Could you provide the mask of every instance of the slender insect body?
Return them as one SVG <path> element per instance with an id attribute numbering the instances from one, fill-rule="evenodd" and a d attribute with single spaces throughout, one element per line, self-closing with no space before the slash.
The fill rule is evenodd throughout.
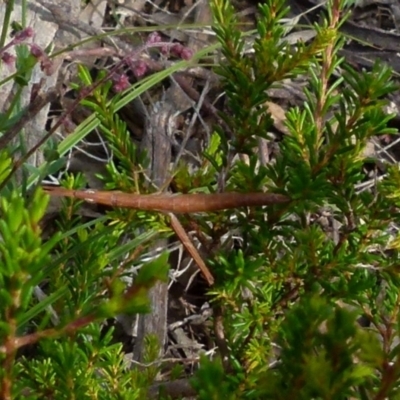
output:
<path id="1" fill-rule="evenodd" d="M 211 212 L 241 207 L 251 207 L 287 203 L 291 200 L 286 196 L 278 194 L 266 193 L 235 193 L 193 194 L 172 195 L 164 194 L 142 195 L 108 191 L 78 190 L 73 190 L 57 187 L 44 186 L 43 189 L 52 196 L 65 197 L 70 197 L 83 200 L 88 202 L 123 208 L 131 208 L 141 210 L 153 211 L 169 213 L 172 227 L 186 249 L 196 262 L 210 287 L 214 282 L 214 278 L 192 243 L 179 221 L 173 214 L 184 213 Z"/>
<path id="2" fill-rule="evenodd" d="M 289 202 L 289 198 L 283 195 L 267 193 L 239 193 L 235 192 L 227 193 L 201 194 L 188 194 L 176 195 L 160 194 L 142 195 L 108 191 L 78 190 L 72 190 L 56 187 L 44 187 L 44 190 L 52 196 L 68 197 L 72 197 L 86 201 L 90 203 L 96 203 L 115 207 L 164 212 L 183 213 L 212 212 L 241 207 L 251 207 L 285 203 Z"/>

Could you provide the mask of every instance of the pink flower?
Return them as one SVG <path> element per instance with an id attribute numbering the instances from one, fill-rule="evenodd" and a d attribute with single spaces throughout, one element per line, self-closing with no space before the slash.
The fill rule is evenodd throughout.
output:
<path id="1" fill-rule="evenodd" d="M 136 77 L 140 77 L 144 75 L 147 71 L 148 69 L 148 65 L 142 60 L 138 60 L 133 63 L 133 73 L 134 73 Z"/>
<path id="2" fill-rule="evenodd" d="M 54 65 L 42 48 L 37 45 L 33 43 L 33 44 L 30 45 L 30 51 L 32 55 L 40 61 L 41 70 L 48 76 L 51 76 L 54 72 Z"/>
<path id="3" fill-rule="evenodd" d="M 179 43 L 174 43 L 171 47 L 170 49 L 171 53 L 173 56 L 187 60 L 191 59 L 193 55 L 193 51 L 190 48 L 186 47 Z"/>
<path id="4" fill-rule="evenodd" d="M 190 48 L 186 47 L 185 46 L 182 50 L 180 55 L 182 59 L 186 60 L 190 60 L 193 56 L 193 52 Z"/>
<path id="5" fill-rule="evenodd" d="M 156 31 L 152 32 L 152 34 L 151 32 L 146 41 L 146 44 L 154 44 L 162 41 L 161 35 Z"/>
<path id="6" fill-rule="evenodd" d="M 179 43 L 175 43 L 171 48 L 171 54 L 177 57 L 181 57 L 181 53 L 183 49 L 184 48 L 182 44 Z"/>
<path id="7" fill-rule="evenodd" d="M 30 48 L 30 52 L 34 57 L 39 59 L 46 55 L 42 48 L 35 44 L 31 44 Z"/>
<path id="8" fill-rule="evenodd" d="M 14 44 L 18 44 L 23 42 L 24 41 L 29 38 L 31 38 L 34 36 L 34 32 L 33 28 L 29 27 L 17 32 L 14 37 L 13 42 L 14 40 Z"/>
<path id="9" fill-rule="evenodd" d="M 161 48 L 161 53 L 166 56 L 168 56 L 170 51 L 170 46 L 164 45 Z"/>
<path id="10" fill-rule="evenodd" d="M 16 57 L 7 52 L 5 52 L 1 54 L 1 60 L 8 66 L 6 67 L 12 68 L 15 63 Z"/>
<path id="11" fill-rule="evenodd" d="M 117 92 L 121 92 L 126 89 L 130 86 L 130 83 L 128 78 L 127 75 L 123 74 L 116 74 L 112 77 L 113 83 L 113 89 Z"/>

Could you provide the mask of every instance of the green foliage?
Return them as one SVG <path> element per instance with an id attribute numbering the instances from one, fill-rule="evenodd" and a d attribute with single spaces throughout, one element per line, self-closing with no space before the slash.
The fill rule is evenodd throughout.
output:
<path id="1" fill-rule="evenodd" d="M 269 371 L 264 378 L 264 389 L 269 398 L 284 399 L 293 396 L 300 399 L 321 398 L 343 399 L 349 396 L 357 396 L 357 387 L 370 388 L 374 377 L 376 368 L 379 368 L 384 358 L 382 349 L 376 336 L 371 332 L 362 331 L 356 326 L 355 313 L 327 304 L 324 299 L 317 297 L 306 297 L 288 313 L 282 325 L 279 343 L 282 348 L 281 359 L 282 363 L 273 371 Z M 291 363 L 295 358 L 297 363 Z"/>
<path id="2" fill-rule="evenodd" d="M 202 367 L 199 371 L 196 377 L 192 382 L 194 387 L 197 391 L 200 400 L 212 399 L 215 400 L 222 398 L 233 400 L 238 398 L 235 392 L 236 386 L 226 378 L 225 372 L 219 360 L 211 361 L 204 357 L 201 360 Z"/>
<path id="3" fill-rule="evenodd" d="M 393 228 L 399 226 L 400 173 L 397 166 L 387 166 L 386 174 L 373 191 L 361 191 L 357 187 L 366 180 L 364 164 L 375 160 L 363 152 L 372 137 L 396 133 L 387 125 L 392 117 L 384 112 L 385 96 L 397 89 L 386 66 L 378 63 L 369 71 L 354 71 L 338 54 L 344 43 L 338 29 L 343 20 L 345 1 L 331 0 L 311 42 L 288 43 L 287 36 L 295 25 L 284 21 L 288 11 L 285 0 L 269 0 L 261 4 L 251 53 L 247 53 L 249 36 L 242 33 L 230 0 L 212 0 L 215 30 L 224 61 L 216 67 L 225 91 L 227 108 L 221 126 L 216 127 L 195 172 L 180 161 L 173 173 L 175 189 L 183 193 L 229 191 L 244 192 L 269 191 L 290 196 L 290 204 L 182 217 L 183 224 L 194 226 L 210 244 L 206 261 L 216 281 L 207 294 L 213 309 L 216 327 L 213 333 L 219 354 L 211 359 L 203 356 L 192 383 L 200 399 L 373 399 L 396 398 L 400 395 L 400 364 L 398 339 L 400 334 L 399 259 L 400 238 Z M 62 166 L 64 154 L 96 127 L 100 130 L 114 155 L 102 179 L 107 189 L 138 193 L 153 192 L 143 173 L 148 166 L 147 157 L 137 149 L 118 110 L 188 62 L 182 62 L 148 77 L 118 95 L 111 96 L 111 83 L 101 71 L 95 78 L 87 68 L 79 66 L 79 82 L 73 85 L 77 91 L 93 89 L 81 102 L 93 114 L 61 143 L 47 141 L 44 167 L 24 166 L 29 176 L 19 184 L 14 177 L 16 145 L 0 150 L 0 398 L 144 399 L 163 366 L 157 361 L 160 345 L 154 337 L 147 337 L 144 352 L 145 367 L 130 369 L 125 364 L 122 346 L 113 342 L 113 330 L 104 328 L 103 321 L 117 315 L 149 312 L 147 293 L 156 281 L 168 279 L 168 252 L 144 262 L 142 256 L 153 244 L 155 238 L 167 238 L 172 232 L 164 215 L 117 208 L 89 222 L 79 215 L 82 202 L 75 199 L 62 200 L 55 235 L 42 228 L 49 198 L 34 183 Z M 280 152 L 270 164 L 259 159 L 258 148 L 274 124 L 266 103 L 271 100 L 268 90 L 300 76 L 308 78 L 305 103 L 286 112 L 287 133 L 279 145 Z M 17 72 L 12 78 L 22 87 L 29 82 L 34 61 L 23 46 L 18 49 Z M 18 95 L 0 118 L 0 131 L 5 132 L 19 120 Z M 85 187 L 83 176 L 66 176 L 62 184 L 71 190 Z M 337 228 L 332 229 L 322 222 L 326 215 Z M 170 374 L 178 378 L 184 370 L 178 366 Z M 369 321 L 368 330 L 359 324 L 360 316 Z M 200 51 L 198 58 L 211 50 Z M 22 140 L 18 149 L 24 152 Z"/>
<path id="4" fill-rule="evenodd" d="M 98 325 L 89 325 L 77 334 L 65 340 L 41 340 L 38 351 L 39 356 L 32 360 L 26 358 L 19 364 L 17 372 L 19 377 L 18 384 L 19 394 L 26 392 L 34 394 L 35 398 L 54 398 L 65 399 L 73 397 L 83 399 L 139 399 L 140 389 L 133 387 L 129 374 L 124 372 L 124 362 L 122 349 L 120 344 L 111 344 L 111 330 L 103 338 Z"/>
<path id="5" fill-rule="evenodd" d="M 143 170 L 146 166 L 145 155 L 139 154 L 130 140 L 126 126 L 115 113 L 133 99 L 188 63 L 184 61 L 140 81 L 112 99 L 109 92 L 112 80 L 103 72 L 93 81 L 87 69 L 80 67 L 81 88 L 89 94 L 81 103 L 95 112 L 60 144 L 53 138 L 45 143 L 43 150 L 46 163 L 37 167 L 25 162 L 35 149 L 27 148 L 25 141 L 26 132 L 12 132 L 27 110 L 21 109 L 21 97 L 26 86 L 31 84 L 32 72 L 38 61 L 24 40 L 32 37 L 33 32 L 11 20 L 14 4 L 12 0 L 5 5 L 6 13 L 2 28 L 0 50 L 4 56 L 6 49 L 15 48 L 15 72 L 1 81 L 0 86 L 13 81 L 17 86 L 0 116 L 0 140 L 7 145 L 0 149 L 0 398 L 6 399 L 14 398 L 143 399 L 160 370 L 159 363 L 144 370 L 130 369 L 125 360 L 121 345 L 114 342 L 113 330 L 104 328 L 104 321 L 119 314 L 139 314 L 149 311 L 148 291 L 159 280 L 167 280 L 169 267 L 167 253 L 145 262 L 142 257 L 156 236 L 170 233 L 163 219 L 153 215 L 117 210 L 87 223 L 80 214 L 82 202 L 68 199 L 62 201 L 55 227 L 46 227 L 49 198 L 36 184 L 50 174 L 58 172 L 65 164 L 64 155 L 89 133 L 98 126 L 121 164 L 121 169 L 110 163 L 106 187 L 128 190 L 144 190 Z M 154 337 L 148 337 L 142 350 L 145 362 L 150 364 L 156 362 L 161 346 Z M 81 175 L 64 177 L 63 186 L 78 190 L 86 185 Z M 14 34 L 24 34 L 23 39 L 9 39 L 9 25 L 15 30 Z M 7 70 L 6 57 L 2 57 L 1 67 Z M 23 0 L 21 6 L 26 17 L 27 2 Z M 15 173 L 22 168 L 24 173 L 17 177 Z M 49 54 L 49 60 L 58 54 Z M 50 137 L 51 131 L 43 138 Z"/>
<path id="6" fill-rule="evenodd" d="M 159 279 L 166 280 L 168 269 L 167 257 L 164 255 L 142 266 L 135 282 L 126 290 L 121 280 L 126 269 L 140 262 L 135 257 L 125 260 L 126 255 L 149 242 L 154 235 L 152 231 L 136 235 L 129 243 L 123 244 L 120 239 L 129 229 L 135 230 L 135 224 L 127 222 L 110 224 L 106 218 L 99 218 L 95 223 L 83 225 L 78 217 L 73 216 L 78 207 L 75 201 L 66 200 L 59 221 L 60 232 L 42 243 L 40 222 L 47 208 L 48 197 L 38 188 L 29 200 L 24 200 L 16 190 L 4 191 L 0 206 L 0 278 L 1 288 L 0 361 L 2 365 L 0 372 L 1 389 L 5 396 L 8 384 L 15 398 L 28 394 L 28 398 L 70 398 L 71 392 L 75 398 L 133 399 L 144 397 L 148 386 L 157 372 L 157 368 L 147 371 L 147 380 L 124 367 L 122 347 L 112 343 L 110 329 L 104 336 L 99 322 L 120 313 L 142 313 L 148 310 L 147 290 Z M 35 359 L 27 356 L 15 363 L 22 345 L 35 347 Z M 1 152 L 0 174 L 4 175 L 10 167 L 10 159 L 6 152 Z M 149 362 L 154 361 L 157 344 L 148 341 Z M 65 181 L 66 186 L 73 187 L 82 183 L 79 177 Z M 37 296 L 43 282 L 47 282 L 45 291 L 50 295 Z M 16 374 L 21 378 L 12 384 Z"/>
<path id="7" fill-rule="evenodd" d="M 250 191 L 266 188 L 289 195 L 294 201 L 288 206 L 270 207 L 267 211 L 245 210 L 235 215 L 242 240 L 240 250 L 220 251 L 211 264 L 217 283 L 210 293 L 217 309 L 221 307 L 228 353 L 223 353 L 226 362 L 203 363 L 195 382 L 202 398 L 230 398 L 227 393 L 235 392 L 232 398 L 295 399 L 395 398 L 400 383 L 396 342 L 399 332 L 397 259 L 398 239 L 388 234 L 390 224 L 398 225 L 398 198 L 399 176 L 397 167 L 390 167 L 374 193 L 355 189 L 365 178 L 363 168 L 366 158 L 363 151 L 372 136 L 387 135 L 397 132 L 386 125 L 393 116 L 385 114 L 383 97 L 398 88 L 391 80 L 391 71 L 379 62 L 369 71 L 356 72 L 337 55 L 344 42 L 338 33 L 340 9 L 345 5 L 334 1 L 329 4 L 327 19 L 315 27 L 317 34 L 311 43 L 290 45 L 284 39 L 288 31 L 280 20 L 286 13 L 285 2 L 278 0 L 270 0 L 261 6 L 252 56 L 244 55 L 246 37 L 239 32 L 232 5 L 226 0 L 214 0 L 212 4 L 218 38 L 227 61 L 217 69 L 223 79 L 229 107 L 224 119 L 232 132 L 217 130 L 225 147 L 223 166 L 228 173 L 226 186 L 230 189 Z M 294 107 L 286 113 L 288 133 L 280 144 L 280 152 L 273 165 L 260 165 L 256 148 L 261 138 L 265 138 L 273 122 L 264 103 L 269 100 L 267 89 L 280 83 L 284 79 L 305 73 L 309 75 L 309 85 L 305 92 L 308 101 L 301 107 Z M 328 211 L 338 223 L 338 238 L 314 220 L 322 210 Z M 370 321 L 371 328 L 367 331 L 359 326 L 357 320 L 362 314 Z M 219 226 L 230 226 L 229 221 L 218 219 Z M 245 161 L 234 156 L 245 153 Z M 340 78 L 333 79 L 340 70 Z"/>

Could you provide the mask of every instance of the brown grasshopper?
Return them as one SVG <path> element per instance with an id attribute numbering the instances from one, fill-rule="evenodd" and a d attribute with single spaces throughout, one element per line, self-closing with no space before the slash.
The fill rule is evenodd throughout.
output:
<path id="1" fill-rule="evenodd" d="M 177 195 L 163 194 L 152 194 L 148 195 L 132 194 L 114 191 L 76 190 L 57 187 L 43 186 L 44 191 L 51 196 L 64 197 L 70 197 L 83 200 L 87 202 L 117 207 L 149 211 L 154 211 L 168 213 L 171 219 L 171 223 L 172 227 L 186 249 L 193 258 L 199 267 L 209 285 L 213 284 L 214 278 L 188 236 L 182 226 L 174 215 L 174 213 L 187 213 L 212 212 L 241 207 L 250 207 L 289 203 L 290 199 L 289 197 L 279 194 L 257 192 L 255 193 L 243 193 L 231 192 L 207 194 L 181 194 Z"/>
<path id="2" fill-rule="evenodd" d="M 284 195 L 268 193 L 243 193 L 231 192 L 207 194 L 182 194 L 178 195 L 162 194 L 153 194 L 147 195 L 133 194 L 111 191 L 75 190 L 62 188 L 58 187 L 44 186 L 43 189 L 52 196 L 63 197 L 70 197 L 83 200 L 88 202 L 106 205 L 114 207 L 129 208 L 141 210 L 174 213 L 188 213 L 211 212 L 242 207 L 249 207 L 288 203 L 290 199 Z"/>

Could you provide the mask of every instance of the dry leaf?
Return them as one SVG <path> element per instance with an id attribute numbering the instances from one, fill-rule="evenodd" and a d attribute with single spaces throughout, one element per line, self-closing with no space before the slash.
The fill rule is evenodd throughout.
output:
<path id="1" fill-rule="evenodd" d="M 277 104 L 272 102 L 268 101 L 264 103 L 267 109 L 271 115 L 273 120 L 273 124 L 275 128 L 284 134 L 290 134 L 285 124 L 286 118 L 285 112 L 283 108 Z"/>

